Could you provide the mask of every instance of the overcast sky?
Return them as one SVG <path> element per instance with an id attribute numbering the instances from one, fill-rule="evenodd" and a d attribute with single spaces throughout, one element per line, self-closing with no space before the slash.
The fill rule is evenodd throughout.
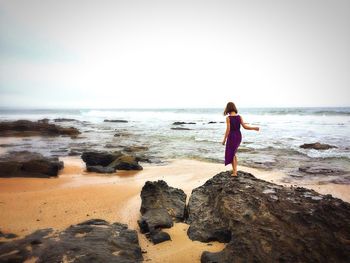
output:
<path id="1" fill-rule="evenodd" d="M 138 108 L 173 107 L 224 107 L 229 100 L 242 107 L 280 106 L 350 106 L 350 0 L 329 0 L 223 1 L 187 0 L 165 1 L 132 0 L 120 1 L 66 1 L 0 0 L 0 106 L 29 107 L 45 108 L 50 107 Z"/>

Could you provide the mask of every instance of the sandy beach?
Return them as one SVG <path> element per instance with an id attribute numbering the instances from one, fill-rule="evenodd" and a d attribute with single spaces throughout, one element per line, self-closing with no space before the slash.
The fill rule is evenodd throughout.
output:
<path id="1" fill-rule="evenodd" d="M 46 179 L 30 178 L 0 178 L 0 225 L 2 231 L 14 233 L 20 236 L 26 235 L 38 229 L 49 228 L 60 230 L 88 219 L 99 218 L 112 222 L 119 222 L 127 224 L 130 228 L 138 231 L 141 248 L 145 251 L 144 260 L 150 259 L 154 262 L 199 262 L 200 256 L 203 251 L 221 251 L 226 244 L 215 242 L 208 244 L 190 240 L 186 234 L 188 227 L 185 223 L 177 223 L 173 228 L 165 230 L 172 236 L 172 241 L 154 245 L 147 240 L 139 231 L 137 221 L 140 215 L 139 211 L 141 202 L 140 195 L 141 188 L 147 180 L 164 180 L 171 186 L 183 189 L 189 198 L 192 189 L 201 185 L 207 180 L 216 174 L 229 168 L 220 164 L 190 160 L 173 160 L 166 165 L 158 166 L 151 165 L 145 166 L 143 171 L 134 172 L 119 171 L 113 175 L 104 175 L 85 172 L 85 165 L 79 157 L 66 157 L 61 159 L 65 162 L 65 167 L 60 173 L 58 178 Z M 311 188 L 323 194 L 331 194 L 346 201 L 350 201 L 349 185 L 337 185 L 333 184 L 317 185 L 307 183 L 302 185 Z M 240 170 L 247 171 L 262 179 L 276 183 L 287 185 L 282 182 L 284 175 L 279 172 L 263 171 L 246 167 L 239 167 Z"/>

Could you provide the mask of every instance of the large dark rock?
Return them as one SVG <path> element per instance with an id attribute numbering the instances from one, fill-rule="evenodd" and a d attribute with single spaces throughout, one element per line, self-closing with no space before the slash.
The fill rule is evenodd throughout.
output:
<path id="1" fill-rule="evenodd" d="M 313 143 L 300 145 L 300 148 L 307 149 L 324 150 L 330 149 L 333 148 L 337 148 L 337 147 L 332 145 L 319 143 L 320 142 L 315 142 L 317 143 Z"/>
<path id="2" fill-rule="evenodd" d="M 126 155 L 120 152 L 112 152 L 114 153 L 106 152 L 95 152 L 89 151 L 91 152 L 84 152 L 81 157 L 86 164 L 87 170 L 96 172 L 105 173 L 110 173 L 114 172 L 118 169 L 119 170 L 141 170 L 143 169 L 141 165 L 139 165 L 137 158 L 132 156 Z"/>
<path id="3" fill-rule="evenodd" d="M 15 121 L 10 121 L 0 122 L 0 136 L 52 136 L 65 135 L 75 137 L 80 134 L 79 130 L 73 127 L 69 127 L 67 128 L 55 125 L 56 124 L 50 124 L 43 120 L 35 122 L 26 120 L 19 120 Z"/>
<path id="4" fill-rule="evenodd" d="M 1 244 L 0 249 L 0 262 L 23 262 L 31 258 L 37 258 L 36 262 L 45 262 L 49 263 L 54 262 L 78 262 L 82 263 L 99 262 L 111 262 L 122 263 L 142 262 L 143 258 L 136 231 L 128 229 L 127 225 L 116 223 L 112 224 L 100 219 L 94 219 L 70 227 L 59 233 L 54 233 L 52 229 L 47 229 L 39 230 L 21 239 Z"/>
<path id="5" fill-rule="evenodd" d="M 173 226 L 173 221 L 182 221 L 185 216 L 186 194 L 180 189 L 169 187 L 165 181 L 159 180 L 160 181 L 153 182 L 147 181 L 142 189 L 141 194 L 142 203 L 140 211 L 142 215 L 141 219 L 138 222 L 142 233 L 149 233 L 148 235 L 153 243 L 158 243 L 171 239 L 168 234 L 161 231 L 162 228 L 169 228 Z"/>
<path id="6" fill-rule="evenodd" d="M 20 152 L 11 152 L 1 157 L 0 158 L 0 177 L 36 177 L 45 178 L 50 177 L 57 176 L 59 171 L 63 168 L 63 162 L 58 160 L 58 158 L 49 158 L 45 157 L 38 153 L 34 153 L 26 151 L 22 151 Z"/>
<path id="7" fill-rule="evenodd" d="M 230 172 L 222 172 L 206 182 L 204 185 L 193 190 L 188 205 L 188 217 L 187 221 L 190 225 L 188 232 L 190 239 L 206 242 L 214 240 L 228 243 L 223 251 L 217 253 L 203 252 L 200 262 L 338 262 L 350 262 L 350 204 L 339 199 L 333 198 L 329 195 L 321 195 L 312 190 L 301 188 L 287 188 L 260 180 L 248 173 L 238 172 L 238 177 L 232 177 Z"/>
<path id="8" fill-rule="evenodd" d="M 173 127 L 170 129 L 175 130 L 190 130 L 192 129 L 181 127 Z"/>
<path id="9" fill-rule="evenodd" d="M 152 209 L 162 208 L 166 209 L 170 216 L 176 221 L 182 221 L 185 215 L 186 195 L 182 189 L 175 188 L 168 186 L 166 182 L 162 180 L 160 180 L 153 182 L 147 181 L 143 187 L 141 192 L 141 196 L 142 202 L 140 211 L 142 215 L 148 211 Z"/>

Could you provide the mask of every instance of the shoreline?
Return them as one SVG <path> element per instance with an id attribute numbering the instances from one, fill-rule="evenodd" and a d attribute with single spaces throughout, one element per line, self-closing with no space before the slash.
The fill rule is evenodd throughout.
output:
<path id="1" fill-rule="evenodd" d="M 66 167 L 59 173 L 59 178 L 0 178 L 0 229 L 4 232 L 14 233 L 21 237 L 38 229 L 51 228 L 58 230 L 62 230 L 69 226 L 89 219 L 98 218 L 111 222 L 117 222 L 128 224 L 129 228 L 137 231 L 141 248 L 147 252 L 144 256 L 145 261 L 152 258 L 152 262 L 188 262 L 199 261 L 201 253 L 205 250 L 210 251 L 219 251 L 223 249 L 225 244 L 217 242 L 203 243 L 190 240 L 186 233 L 188 226 L 183 223 L 177 223 L 170 229 L 164 229 L 172 236 L 172 241 L 154 245 L 146 239 L 144 235 L 140 234 L 137 222 L 140 216 L 139 210 L 141 205 L 140 192 L 146 181 L 163 180 L 170 186 L 183 189 L 188 199 L 193 188 L 198 187 L 218 173 L 229 169 L 222 164 L 185 159 L 174 159 L 165 165 L 145 165 L 143 171 L 120 171 L 112 175 L 107 175 L 85 172 L 85 165 L 79 157 L 62 157 Z M 308 184 L 305 180 L 303 184 L 297 185 L 315 190 L 323 194 L 330 194 L 350 203 L 350 185 L 324 184 L 326 185 Z M 239 170 L 251 173 L 257 178 L 285 186 L 296 185 L 295 182 L 287 184 L 283 182 L 284 173 L 276 171 L 265 171 L 247 167 L 239 166 Z"/>

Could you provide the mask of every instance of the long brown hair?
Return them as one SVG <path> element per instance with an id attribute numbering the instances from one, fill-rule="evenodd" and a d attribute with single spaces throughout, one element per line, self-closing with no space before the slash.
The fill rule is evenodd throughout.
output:
<path id="1" fill-rule="evenodd" d="M 236 112 L 234 113 L 238 114 L 238 111 L 234 103 L 232 102 L 228 102 L 224 111 L 224 115 L 226 115 L 232 112 Z"/>

